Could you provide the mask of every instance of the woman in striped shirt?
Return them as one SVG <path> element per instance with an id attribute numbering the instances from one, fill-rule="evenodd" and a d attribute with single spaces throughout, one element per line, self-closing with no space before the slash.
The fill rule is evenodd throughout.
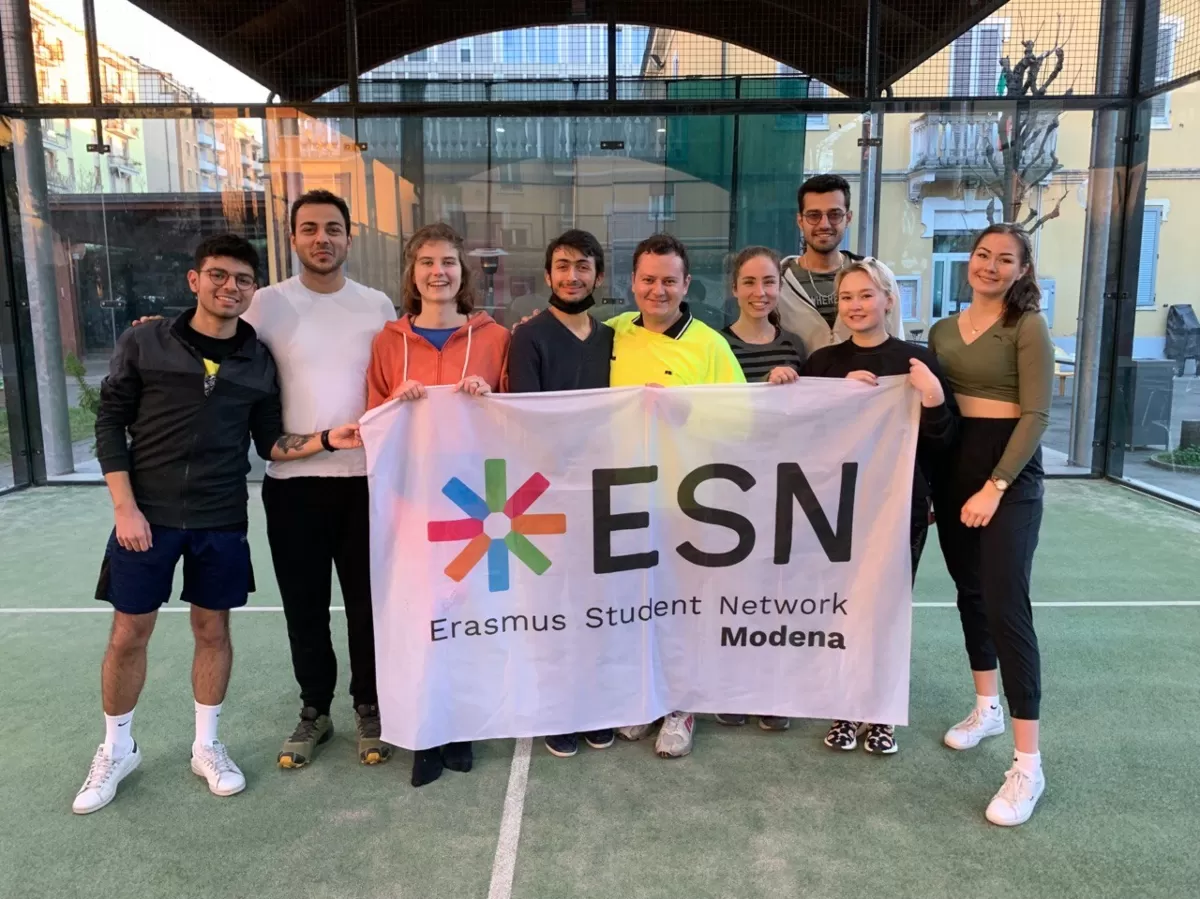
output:
<path id="1" fill-rule="evenodd" d="M 776 310 L 781 282 L 780 257 L 776 252 L 764 246 L 750 246 L 738 253 L 732 264 L 732 284 L 740 312 L 739 319 L 721 331 L 728 342 L 743 371 L 747 382 L 769 382 L 775 384 L 785 384 L 797 380 L 806 356 L 805 344 L 798 336 L 781 328 Z M 788 730 L 790 719 L 782 716 L 760 715 L 759 727 L 768 731 Z M 718 723 L 727 726 L 743 726 L 747 720 L 747 714 L 722 713 L 715 716 Z"/>
<path id="2" fill-rule="evenodd" d="M 732 268 L 734 293 L 740 310 L 739 319 L 722 331 L 744 372 L 747 382 L 787 383 L 797 379 L 806 356 L 805 345 L 798 336 L 782 329 L 776 309 L 781 282 L 780 257 L 776 252 L 764 246 L 752 246 L 744 249 L 735 257 Z"/>

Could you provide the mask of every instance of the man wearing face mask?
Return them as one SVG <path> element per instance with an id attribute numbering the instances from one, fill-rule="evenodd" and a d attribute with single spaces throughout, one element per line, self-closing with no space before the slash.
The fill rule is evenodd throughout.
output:
<path id="1" fill-rule="evenodd" d="M 536 315 L 514 330 L 510 346 L 505 390 L 516 393 L 602 388 L 608 387 L 614 332 L 590 316 L 587 311 L 595 304 L 593 293 L 604 281 L 604 254 L 598 241 L 590 232 L 570 229 L 550 243 L 545 253 L 545 280 L 551 291 L 548 314 Z M 576 755 L 580 734 L 570 733 L 546 736 L 546 749 L 554 756 L 566 758 Z M 608 748 L 614 743 L 614 730 L 605 729 L 582 734 L 584 741 L 594 749 Z"/>
<path id="2" fill-rule="evenodd" d="M 834 284 L 839 271 L 862 257 L 839 248 L 852 221 L 850 184 L 843 178 L 832 173 L 809 178 L 799 189 L 797 223 L 804 237 L 805 251 L 802 255 L 786 257 L 783 261 L 778 308 L 781 327 L 796 334 L 803 340 L 808 356 L 823 347 L 840 343 L 850 338 L 850 331 L 838 318 L 838 308 Z M 902 317 L 898 305 L 887 312 L 885 325 L 888 335 L 904 340 Z"/>
<path id="3" fill-rule="evenodd" d="M 608 387 L 614 333 L 611 328 L 602 327 L 587 312 L 596 303 L 593 294 L 604 282 L 604 255 L 598 241 L 591 233 L 580 230 L 569 230 L 550 243 L 545 253 L 545 280 L 551 290 L 549 314 L 536 315 L 513 332 L 506 378 L 507 392 L 538 392 Z"/>
<path id="4" fill-rule="evenodd" d="M 332 575 L 336 567 L 347 620 L 351 693 L 360 763 L 371 765 L 389 760 L 392 748 L 382 741 L 377 699 L 369 558 L 369 509 L 365 451 L 358 449 L 308 459 L 269 463 L 262 491 L 270 549 L 284 609 L 294 672 L 299 685 L 302 708 L 298 723 L 276 758 L 281 768 L 299 768 L 312 761 L 317 748 L 332 736 L 331 706 L 337 681 L 337 662 L 330 630 Z M 344 200 L 329 191 L 313 190 L 297 198 L 291 209 L 292 246 L 302 267 L 298 275 L 258 291 L 244 318 L 254 326 L 278 364 L 285 426 L 306 433 L 332 426 L 325 422 L 357 421 L 367 407 L 366 373 L 374 336 L 397 315 L 387 295 L 346 278 L 343 268 L 351 245 L 349 210 Z"/>

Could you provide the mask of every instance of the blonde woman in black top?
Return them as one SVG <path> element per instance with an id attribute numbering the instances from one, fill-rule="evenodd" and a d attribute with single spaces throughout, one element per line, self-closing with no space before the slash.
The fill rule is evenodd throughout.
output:
<path id="1" fill-rule="evenodd" d="M 1039 312 L 1040 297 L 1028 234 L 1015 225 L 991 225 L 977 237 L 967 268 L 972 297 L 969 308 L 932 326 L 929 342 L 951 386 L 961 413 L 958 445 L 949 452 L 934 489 L 939 538 L 947 566 L 957 586 L 958 603 L 977 699 L 969 716 L 946 733 L 944 742 L 953 749 L 966 750 L 1006 729 L 999 700 L 997 662 L 1011 713 L 1016 753 L 1003 785 L 986 809 L 987 820 L 999 825 L 1018 825 L 1029 819 L 1046 785 L 1039 750 L 1040 658 L 1030 599 L 1030 574 L 1042 516 L 1043 490 L 1040 439 L 1048 423 L 1054 353 L 1046 321 Z"/>

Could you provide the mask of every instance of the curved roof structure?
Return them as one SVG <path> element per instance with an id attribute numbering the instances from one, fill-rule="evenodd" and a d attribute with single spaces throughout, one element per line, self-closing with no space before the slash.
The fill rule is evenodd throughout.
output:
<path id="1" fill-rule="evenodd" d="M 417 50 L 476 34 L 543 25 L 617 22 L 689 31 L 748 48 L 811 75 L 849 96 L 863 96 L 868 4 L 865 0 L 489 0 L 443 0 L 436 4 L 411 0 L 358 0 L 355 42 L 359 74 Z M 285 102 L 308 102 L 347 82 L 349 41 L 344 4 L 308 0 L 133 0 L 139 7 L 271 89 Z M 1001 0 L 882 0 L 880 9 L 879 74 L 881 87 L 896 81 L 1003 4 Z"/>

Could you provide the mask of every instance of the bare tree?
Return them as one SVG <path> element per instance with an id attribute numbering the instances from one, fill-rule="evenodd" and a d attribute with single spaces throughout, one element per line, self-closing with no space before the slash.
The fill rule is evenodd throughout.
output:
<path id="1" fill-rule="evenodd" d="M 1007 109 L 998 114 L 996 131 L 981 138 L 980 156 L 985 169 L 979 173 L 978 181 L 992 196 L 987 208 L 989 222 L 1017 222 L 1032 234 L 1058 216 L 1068 191 L 1065 186 L 1047 211 L 1032 202 L 1035 189 L 1062 168 L 1056 149 L 1061 112 Z M 1023 100 L 1042 100 L 1063 74 L 1066 60 L 1064 48 L 1071 38 L 1071 27 L 1064 36 L 1060 17 L 1052 49 L 1038 53 L 1036 47 L 1040 34 L 1022 42 L 1023 54 L 1014 65 L 1008 56 L 1000 60 L 1002 96 Z M 1071 96 L 1074 88 L 1068 87 L 1060 96 Z"/>

